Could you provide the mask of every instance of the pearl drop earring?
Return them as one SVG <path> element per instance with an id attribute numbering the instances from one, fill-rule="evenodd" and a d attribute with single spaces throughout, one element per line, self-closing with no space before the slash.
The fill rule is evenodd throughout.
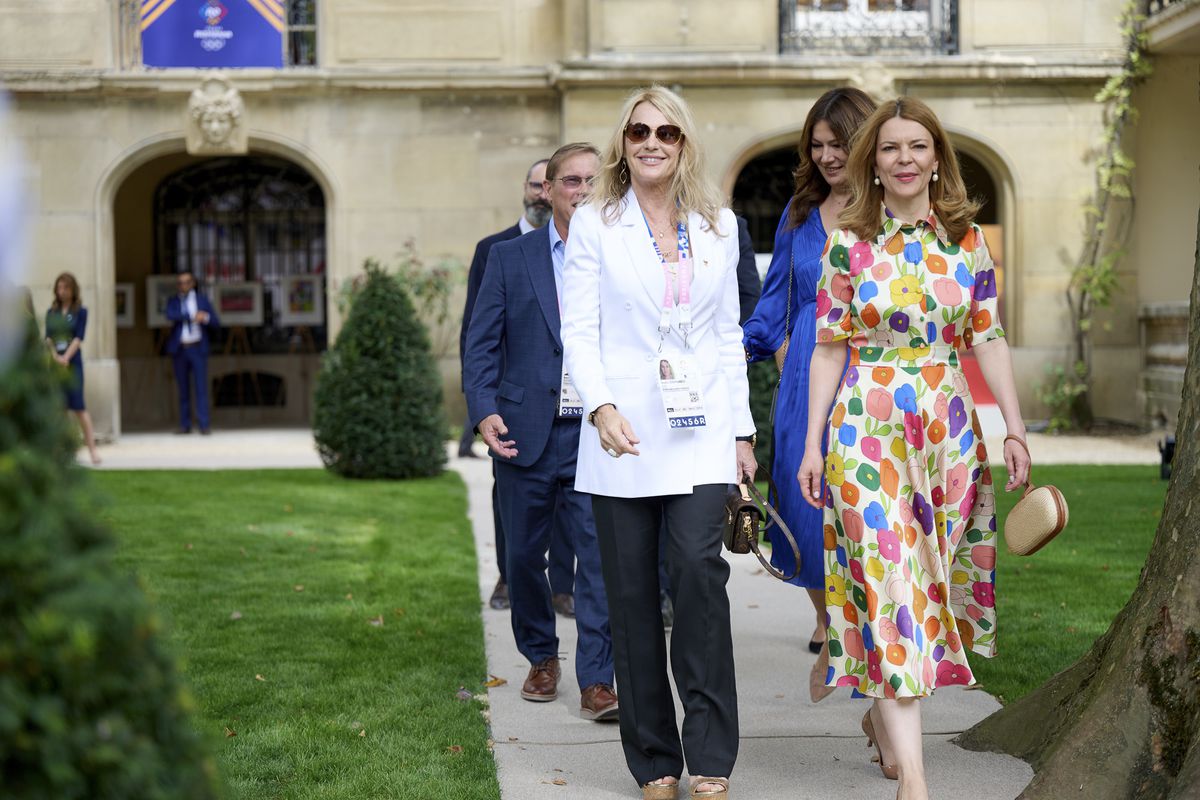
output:
<path id="1" fill-rule="evenodd" d="M 873 183 L 877 186 L 881 185 L 881 183 L 880 179 L 877 174 L 874 179 Z"/>
<path id="2" fill-rule="evenodd" d="M 939 179 L 938 173 L 935 170 L 932 175 L 932 181 L 936 183 Z"/>

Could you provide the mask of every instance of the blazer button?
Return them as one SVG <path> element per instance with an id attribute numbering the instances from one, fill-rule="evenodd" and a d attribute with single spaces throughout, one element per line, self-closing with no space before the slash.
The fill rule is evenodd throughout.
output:
<path id="1" fill-rule="evenodd" d="M 554 349 L 553 353 L 555 356 L 559 356 L 563 354 L 562 353 L 561 349 L 555 348 L 557 349 Z"/>
<path id="2" fill-rule="evenodd" d="M 556 395 L 558 394 L 558 390 L 554 388 L 549 388 L 549 391 L 548 389 L 550 395 Z"/>

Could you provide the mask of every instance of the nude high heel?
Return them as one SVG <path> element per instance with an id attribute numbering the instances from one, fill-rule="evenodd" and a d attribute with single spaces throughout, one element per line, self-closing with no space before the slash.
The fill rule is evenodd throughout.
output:
<path id="1" fill-rule="evenodd" d="M 881 771 L 886 779 L 891 780 L 898 780 L 898 766 L 893 764 L 886 764 L 883 759 L 877 736 L 876 737 L 869 708 L 862 721 L 862 729 L 867 737 L 867 746 L 870 747 L 874 746 L 878 757 L 878 761 Z"/>

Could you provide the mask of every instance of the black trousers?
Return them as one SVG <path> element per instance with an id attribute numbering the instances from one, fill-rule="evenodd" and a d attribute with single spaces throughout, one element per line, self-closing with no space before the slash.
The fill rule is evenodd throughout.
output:
<path id="1" fill-rule="evenodd" d="M 721 554 L 721 524 L 727 484 L 697 485 L 692 494 L 642 498 L 593 497 L 593 511 L 599 540 L 602 570 L 609 606 L 617 686 L 620 698 L 620 731 L 628 767 L 639 785 L 666 776 L 681 776 L 685 760 L 689 775 L 729 777 L 736 759 L 739 742 L 735 677 L 727 583 L 730 571 Z M 666 563 L 675 604 L 675 621 L 671 636 L 670 664 L 684 710 L 681 738 L 667 674 L 667 654 L 659 602 L 659 529 L 666 518 Z"/>

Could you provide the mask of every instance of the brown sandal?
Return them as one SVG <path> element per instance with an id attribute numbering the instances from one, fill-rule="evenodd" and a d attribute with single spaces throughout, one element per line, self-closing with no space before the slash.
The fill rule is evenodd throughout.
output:
<path id="1" fill-rule="evenodd" d="M 728 778 L 716 777 L 694 776 L 691 783 L 690 797 L 696 800 L 727 800 L 729 783 Z M 717 784 L 721 786 L 721 789 L 714 791 L 710 790 L 706 791 L 699 791 L 697 787 L 704 784 Z"/>
<path id="2" fill-rule="evenodd" d="M 878 761 L 881 771 L 886 779 L 891 780 L 898 780 L 898 766 L 893 764 L 886 764 L 883 759 L 880 746 L 874 730 L 870 709 L 869 708 L 862 721 L 862 730 L 866 735 L 868 740 L 867 747 L 874 746 L 878 757 Z"/>
<path id="3" fill-rule="evenodd" d="M 676 800 L 679 787 L 678 781 L 670 784 L 649 783 L 642 785 L 643 796 L 643 800 Z"/>

